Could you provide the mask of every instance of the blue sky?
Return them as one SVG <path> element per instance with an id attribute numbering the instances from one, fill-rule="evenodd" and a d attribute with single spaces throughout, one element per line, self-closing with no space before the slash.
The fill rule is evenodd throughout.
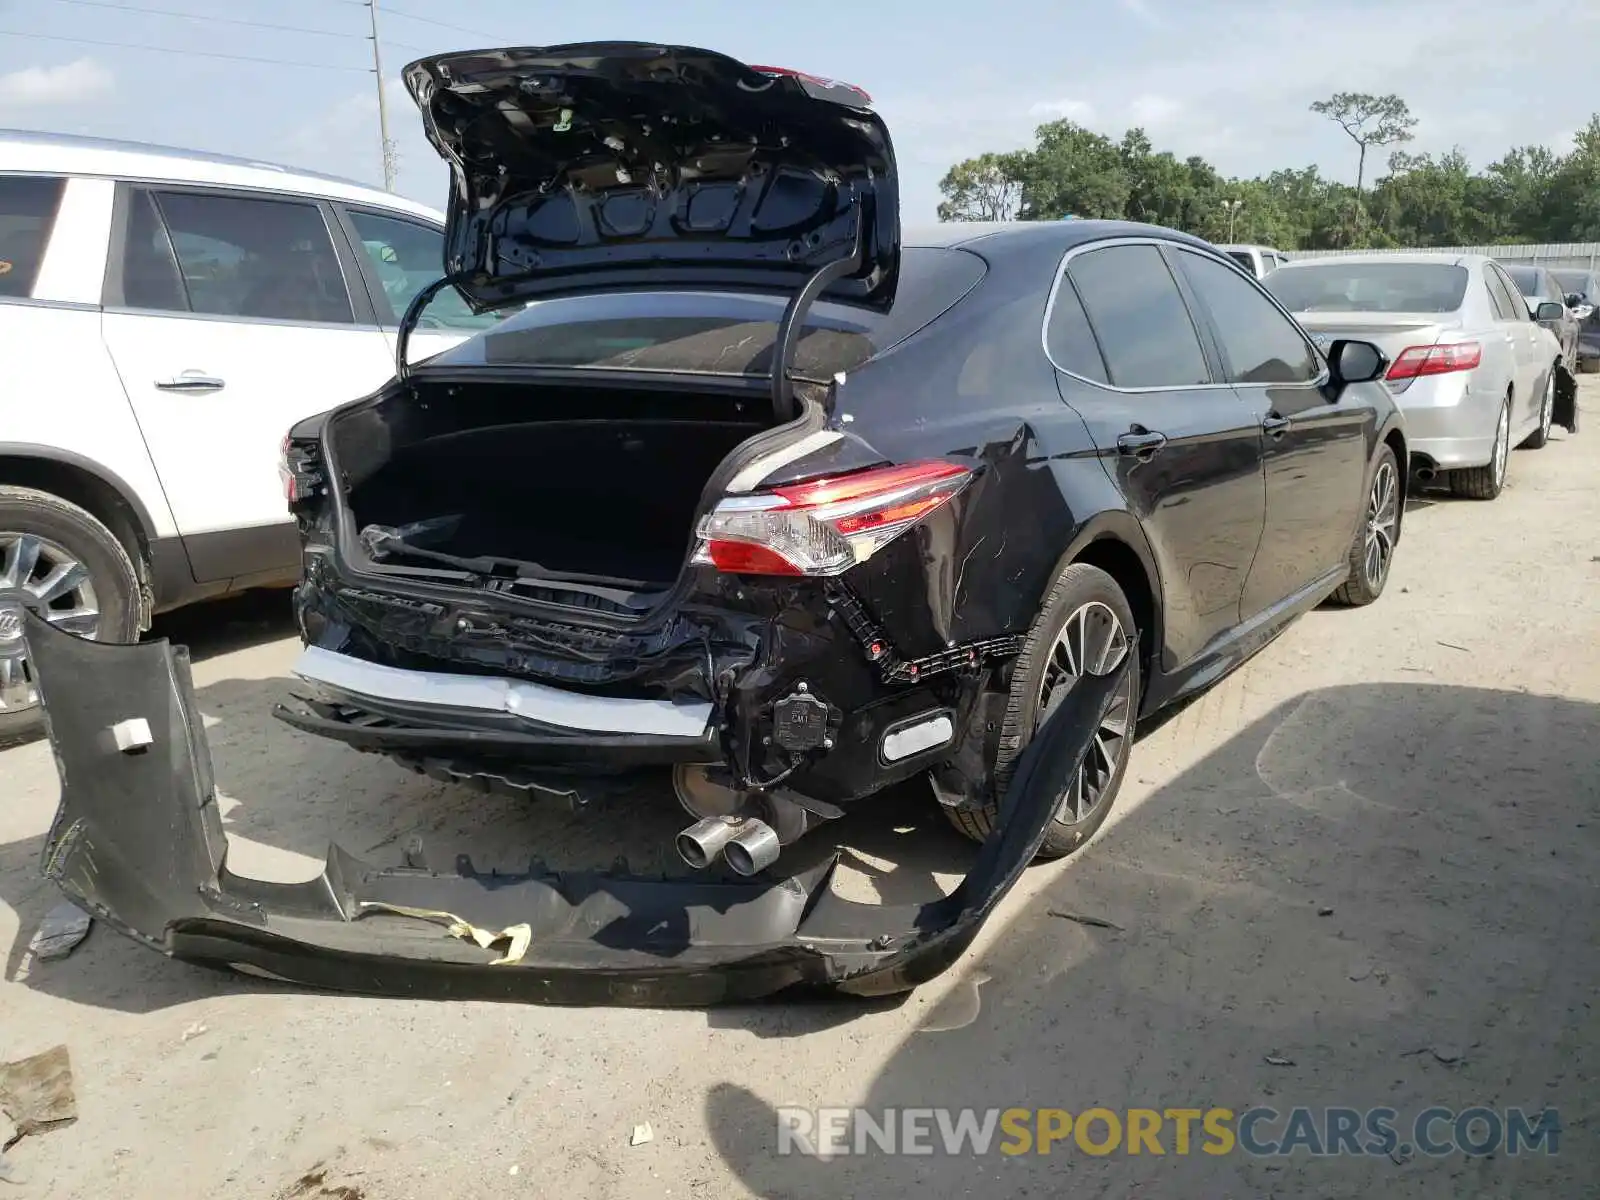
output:
<path id="1" fill-rule="evenodd" d="M 619 38 L 703 45 L 750 61 L 792 66 L 865 86 L 890 124 L 902 168 L 904 217 L 913 224 L 933 219 L 939 179 L 952 162 L 985 150 L 1024 146 L 1038 122 L 1063 114 L 1110 134 L 1141 123 L 1160 149 L 1203 154 L 1230 174 L 1317 163 L 1338 178 L 1354 177 L 1354 147 L 1306 105 L 1335 90 L 1397 91 L 1422 120 L 1413 150 L 1461 147 L 1479 164 L 1522 142 L 1566 145 L 1600 103 L 1600 6 L 1591 1 L 1511 4 L 1508 0 L 1275 0 L 978 0 L 882 0 L 765 4 L 736 0 L 589 0 L 582 4 L 521 0 L 378 0 L 393 130 L 400 156 L 399 191 L 442 205 L 446 179 L 395 76 L 406 61 L 426 53 L 486 46 Z M 358 0 L 0 0 L 0 126 L 88 133 L 246 155 L 381 182 L 381 163 L 365 4 Z M 325 65 L 281 65 L 129 48 L 134 45 Z"/>

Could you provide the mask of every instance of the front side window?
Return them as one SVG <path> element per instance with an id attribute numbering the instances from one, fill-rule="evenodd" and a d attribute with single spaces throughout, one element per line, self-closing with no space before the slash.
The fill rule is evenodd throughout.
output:
<path id="1" fill-rule="evenodd" d="M 0 177 L 0 298 L 25 298 L 31 295 L 49 238 L 64 182 L 58 177 L 21 176 Z"/>
<path id="2" fill-rule="evenodd" d="M 440 277 L 443 269 L 443 231 L 414 221 L 350 209 L 348 215 L 370 267 L 369 274 L 381 289 L 373 298 L 380 324 L 396 327 L 415 295 Z M 433 298 L 419 319 L 417 328 L 475 331 L 492 327 L 497 323 L 498 315 L 475 315 L 454 288 L 446 288 Z"/>
<path id="3" fill-rule="evenodd" d="M 133 307 L 250 319 L 351 324 L 354 318 L 342 271 L 320 208 L 315 203 L 183 192 L 137 192 L 132 193 L 123 266 L 124 302 Z"/>
<path id="4" fill-rule="evenodd" d="M 1219 262 L 1191 252 L 1178 251 L 1179 260 L 1197 298 L 1210 315 L 1227 362 L 1230 382 L 1245 384 L 1306 383 L 1318 378 L 1322 369 L 1319 360 L 1296 326 L 1251 283 Z"/>
<path id="5" fill-rule="evenodd" d="M 1111 384 L 1127 388 L 1183 387 L 1211 382 L 1207 364 L 1185 302 L 1159 250 L 1153 245 L 1120 245 L 1086 252 L 1071 259 L 1067 275 L 1075 284 L 1105 361 Z"/>

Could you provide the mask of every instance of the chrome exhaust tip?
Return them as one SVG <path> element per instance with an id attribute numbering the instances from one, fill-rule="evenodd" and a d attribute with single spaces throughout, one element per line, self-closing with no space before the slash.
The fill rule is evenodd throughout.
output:
<path id="1" fill-rule="evenodd" d="M 765 822 L 751 817 L 739 823 L 740 829 L 725 845 L 723 853 L 729 867 L 740 876 L 753 876 L 775 863 L 781 854 L 782 845 L 777 832 Z"/>
<path id="2" fill-rule="evenodd" d="M 703 819 L 680 832 L 675 838 L 675 846 L 680 856 L 690 867 L 699 870 L 709 867 L 741 830 L 744 822 L 732 817 L 712 816 Z"/>

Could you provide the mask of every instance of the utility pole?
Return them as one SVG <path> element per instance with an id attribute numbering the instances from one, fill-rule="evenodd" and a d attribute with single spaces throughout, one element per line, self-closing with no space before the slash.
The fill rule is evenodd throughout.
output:
<path id="1" fill-rule="evenodd" d="M 1234 238 L 1235 220 L 1238 211 L 1242 205 L 1242 201 L 1238 199 L 1231 199 L 1222 201 L 1223 206 L 1228 213 L 1228 240 L 1231 244 Z"/>
<path id="2" fill-rule="evenodd" d="M 369 13 L 374 64 L 374 72 L 377 83 L 377 94 L 384 181 L 385 190 L 395 192 L 396 160 L 394 144 L 390 138 L 383 71 L 379 38 L 377 7 L 377 0 L 365 0 Z"/>

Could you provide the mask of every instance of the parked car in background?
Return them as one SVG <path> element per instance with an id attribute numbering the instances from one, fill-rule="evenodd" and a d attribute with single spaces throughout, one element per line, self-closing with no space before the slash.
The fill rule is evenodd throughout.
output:
<path id="1" fill-rule="evenodd" d="M 1577 372 L 1580 323 L 1567 305 L 1565 293 L 1550 271 L 1542 267 L 1511 263 L 1500 263 L 1503 269 L 1518 289 L 1534 319 L 1554 334 L 1561 348 L 1562 358 L 1569 371 Z"/>
<path id="2" fill-rule="evenodd" d="M 1550 273 L 1564 293 L 1568 308 L 1579 325 L 1577 359 L 1579 370 L 1589 372 L 1600 371 L 1600 273 L 1582 269 L 1557 269 L 1551 269 Z"/>
<path id="3" fill-rule="evenodd" d="M 1286 253 L 1271 247 L 1249 244 L 1225 244 L 1216 247 L 1232 258 L 1259 280 L 1269 273 L 1290 260 Z"/>
<path id="4" fill-rule="evenodd" d="M 1501 265 L 1486 257 L 1408 253 L 1327 257 L 1296 261 L 1274 272 L 1263 284 L 1323 346 L 1339 338 L 1363 338 L 1377 343 L 1391 359 L 1385 379 L 1405 414 L 1412 460 L 1422 481 L 1444 471 L 1456 495 L 1492 500 L 1503 490 L 1511 446 L 1543 447 L 1554 421 L 1573 426 L 1577 414 L 1570 375 L 1561 372 L 1562 348 L 1545 324 L 1566 311 L 1557 301 L 1543 302 L 1532 312 Z"/>
<path id="5" fill-rule="evenodd" d="M 21 604 L 37 605 L 61 628 L 99 640 L 134 641 L 157 611 L 252 586 L 292 584 L 299 573 L 298 542 L 283 501 L 277 466 L 283 433 L 294 420 L 371 391 L 394 373 L 395 329 L 411 295 L 439 274 L 444 224 L 438 211 L 362 185 L 257 162 L 123 142 L 0 130 L 0 336 L 7 376 L 0 402 L 0 740 L 28 732 L 38 720 L 37 693 L 23 652 Z M 416 341 L 419 355 L 441 350 L 494 320 L 473 315 L 456 296 L 434 307 Z"/>

